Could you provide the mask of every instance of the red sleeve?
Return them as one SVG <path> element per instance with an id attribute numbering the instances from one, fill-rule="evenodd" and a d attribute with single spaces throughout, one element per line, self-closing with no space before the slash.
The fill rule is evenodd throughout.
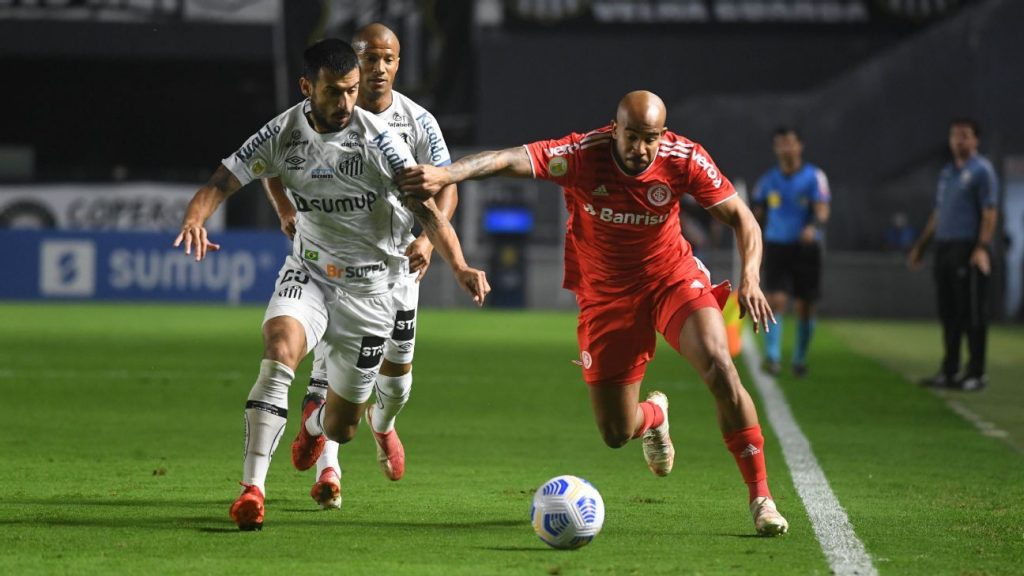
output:
<path id="1" fill-rule="evenodd" d="M 524 145 L 531 160 L 534 178 L 552 181 L 564 186 L 572 182 L 578 172 L 580 164 L 579 155 L 581 134 L 573 133 L 557 140 L 543 140 Z"/>
<path id="2" fill-rule="evenodd" d="M 700 144 L 695 144 L 691 153 L 686 171 L 688 178 L 688 184 L 685 190 L 692 195 L 702 207 L 706 209 L 718 204 L 736 194 L 734 187 L 719 169 L 705 149 Z"/>

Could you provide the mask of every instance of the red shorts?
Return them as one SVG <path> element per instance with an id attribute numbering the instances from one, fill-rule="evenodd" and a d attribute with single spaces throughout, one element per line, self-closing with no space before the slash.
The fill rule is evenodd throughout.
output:
<path id="1" fill-rule="evenodd" d="M 713 286 L 702 272 L 696 270 L 696 276 L 673 284 L 622 295 L 616 298 L 603 297 L 598 299 L 576 296 L 580 308 L 577 332 L 585 383 L 592 386 L 633 384 L 643 379 L 647 363 L 655 356 L 656 333 L 660 333 L 675 350 L 680 351 L 679 337 L 683 324 L 693 311 L 706 307 L 723 307 L 730 290 L 728 282 Z"/>

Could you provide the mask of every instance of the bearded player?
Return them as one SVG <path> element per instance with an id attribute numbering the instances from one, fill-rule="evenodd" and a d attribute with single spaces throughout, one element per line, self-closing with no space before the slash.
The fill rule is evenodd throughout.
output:
<path id="1" fill-rule="evenodd" d="M 194 247 L 197 261 L 220 246 L 209 241 L 204 223 L 217 207 L 244 184 L 264 176 L 280 176 L 305 216 L 298 220 L 292 254 L 287 257 L 263 319 L 264 352 L 258 376 L 245 405 L 246 439 L 241 493 L 229 510 L 240 530 L 259 530 L 264 523 L 265 482 L 271 459 L 286 425 L 288 390 L 298 364 L 321 340 L 325 341 L 329 388 L 325 399 L 305 404 L 298 438 L 292 445 L 292 462 L 301 471 L 315 464 L 327 436 L 341 444 L 353 439 L 384 355 L 385 341 L 392 335 L 395 316 L 391 288 L 408 270 L 408 258 L 404 252 L 414 220 L 418 220 L 451 267 L 459 283 L 480 305 L 489 290 L 484 273 L 467 266 L 454 231 L 432 201 L 417 202 L 401 197 L 392 181 L 400 167 L 413 165 L 413 156 L 400 137 L 373 115 L 355 106 L 360 76 L 357 56 L 348 43 L 327 38 L 304 51 L 304 71 L 299 84 L 306 99 L 272 119 L 234 154 L 224 159 L 210 181 L 198 190 L 186 210 L 184 221 L 174 246 L 183 245 L 187 255 Z"/>
<path id="2" fill-rule="evenodd" d="M 731 360 L 721 308 L 730 289 L 727 284 L 712 286 L 707 269 L 696 259 L 681 232 L 679 202 L 684 194 L 690 194 L 716 218 L 734 229 L 743 264 L 738 296 L 743 315 L 750 314 L 756 331 L 775 319 L 758 282 L 762 250 L 760 229 L 751 212 L 700 145 L 665 128 L 666 109 L 658 95 L 638 90 L 621 99 L 613 123 L 584 134 L 573 133 L 558 140 L 543 140 L 519 147 L 470 155 L 446 167 L 420 165 L 402 171 L 398 185 L 405 192 L 423 196 L 434 194 L 445 186 L 470 179 L 494 176 L 533 177 L 554 182 L 562 186 L 569 214 L 566 239 L 564 287 L 575 292 L 579 308 L 577 332 L 583 370 L 597 425 L 606 444 L 614 449 L 640 437 L 649 469 L 658 476 L 667 475 L 673 467 L 674 449 L 669 435 L 668 398 L 656 390 L 639 402 L 641 384 L 647 364 L 654 356 L 657 332 L 696 369 L 715 398 L 720 429 L 749 489 L 749 508 L 759 535 L 778 535 L 788 531 L 788 523 L 777 510 L 767 484 L 762 435 L 755 407 Z"/>
<path id="3" fill-rule="evenodd" d="M 410 397 L 413 382 L 412 363 L 415 347 L 419 283 L 430 264 L 433 247 L 426 233 L 422 233 L 405 247 L 410 273 L 399 277 L 392 290 L 395 309 L 394 327 L 390 338 L 385 342 L 384 357 L 374 385 L 375 400 L 366 413 L 377 447 L 377 458 L 382 471 L 389 480 L 399 481 L 405 474 L 405 450 L 395 426 L 396 418 Z M 392 89 L 399 66 L 401 46 L 396 35 L 381 23 L 371 23 L 359 29 L 353 37 L 352 45 L 359 59 L 360 81 L 356 105 L 376 116 L 403 139 L 417 161 L 442 166 L 452 162 L 442 133 L 433 115 L 406 96 Z M 341 507 L 341 468 L 338 458 L 338 444 L 328 439 L 316 465 L 316 477 L 310 496 L 324 509 Z M 282 230 L 293 238 L 297 217 L 295 205 L 288 198 L 279 178 L 263 179 L 263 184 L 281 220 Z M 312 371 L 303 406 L 317 402 L 326 397 L 328 387 L 324 343 L 315 347 Z M 434 197 L 437 207 L 450 221 L 457 205 L 457 188 L 451 184 Z"/>

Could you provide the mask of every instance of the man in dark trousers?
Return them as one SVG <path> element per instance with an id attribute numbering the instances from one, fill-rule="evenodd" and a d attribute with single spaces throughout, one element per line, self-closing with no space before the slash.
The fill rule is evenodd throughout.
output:
<path id="1" fill-rule="evenodd" d="M 950 123 L 949 142 L 953 160 L 940 171 L 935 207 L 921 235 L 908 254 L 908 264 L 913 268 L 919 268 L 925 249 L 934 237 L 936 244 L 934 272 L 945 351 L 940 371 L 924 383 L 928 386 L 978 392 L 986 386 L 985 362 L 988 319 L 989 284 L 992 270 L 991 246 L 998 218 L 998 185 L 995 172 L 989 160 L 978 153 L 980 131 L 975 120 L 960 117 Z M 966 371 L 959 377 L 961 340 L 965 332 L 968 340 L 969 360 Z"/>

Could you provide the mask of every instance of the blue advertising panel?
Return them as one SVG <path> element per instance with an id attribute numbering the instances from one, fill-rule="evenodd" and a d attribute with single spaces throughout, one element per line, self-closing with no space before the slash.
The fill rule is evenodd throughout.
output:
<path id="1" fill-rule="evenodd" d="M 492 205 L 487 207 L 484 214 L 484 231 L 490 234 L 527 234 L 532 231 L 534 224 L 533 214 L 530 208 L 523 206 Z"/>
<path id="2" fill-rule="evenodd" d="M 0 299 L 28 299 L 130 301 L 146 300 L 167 301 L 198 301 L 236 303 L 265 303 L 271 295 L 279 269 L 291 248 L 291 242 L 279 232 L 219 232 L 210 239 L 222 246 L 219 252 L 210 252 L 202 263 L 172 247 L 174 234 L 154 232 L 87 232 L 20 230 L 0 230 L 0 241 L 5 249 L 7 265 L 0 280 Z"/>

